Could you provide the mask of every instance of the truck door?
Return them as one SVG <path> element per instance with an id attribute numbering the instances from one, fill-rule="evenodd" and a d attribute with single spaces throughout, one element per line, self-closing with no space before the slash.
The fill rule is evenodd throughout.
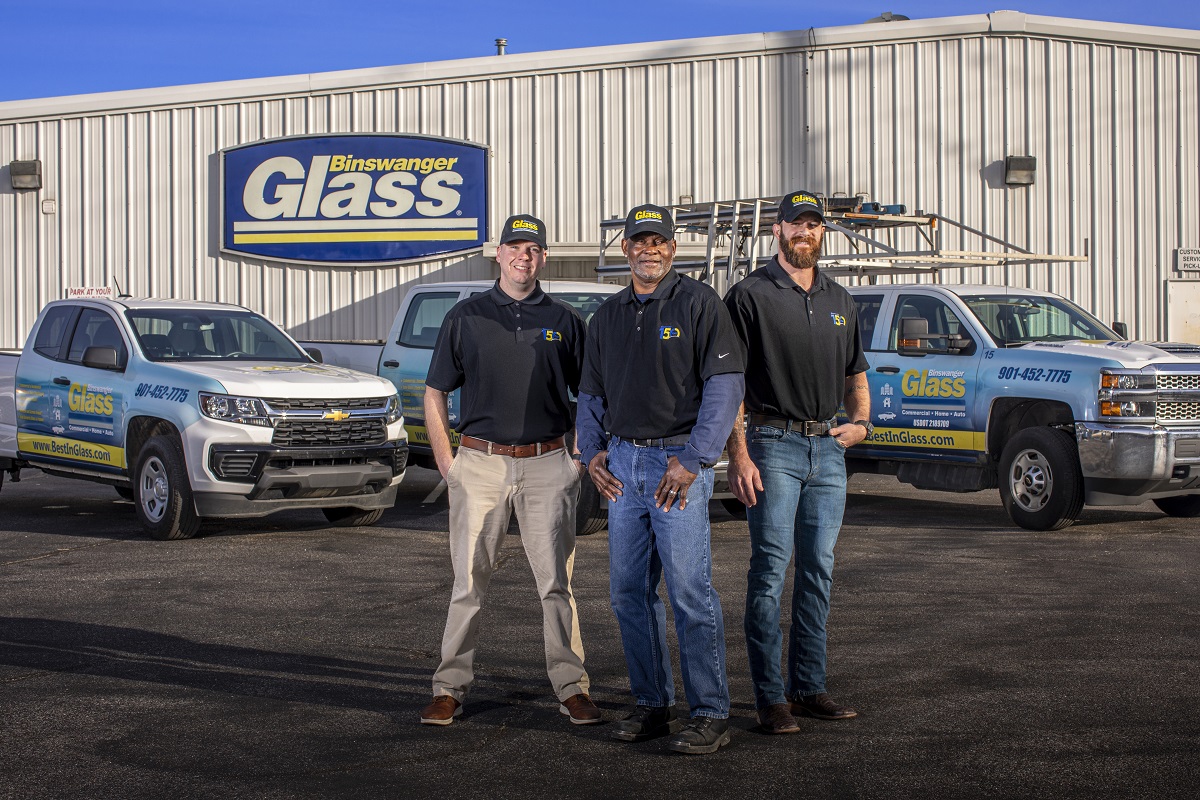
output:
<path id="1" fill-rule="evenodd" d="M 107 312 L 96 308 L 82 307 L 70 336 L 56 347 L 48 336 L 42 349 L 43 331 L 59 308 L 47 313 L 34 347 L 36 357 L 21 374 L 25 411 L 19 415 L 18 448 L 33 461 L 67 463 L 97 471 L 119 473 L 125 469 L 124 418 L 129 392 L 123 373 L 130 351 L 118 324 Z M 89 348 L 110 347 L 116 351 L 119 369 L 107 369 L 85 364 Z"/>
<path id="2" fill-rule="evenodd" d="M 975 462 L 982 447 L 982 426 L 976 426 L 971 418 L 974 401 L 980 347 L 952 307 L 939 297 L 921 293 L 902 293 L 897 296 L 884 344 L 881 331 L 876 344 L 884 349 L 870 354 L 871 368 L 868 374 L 875 433 L 865 445 L 863 454 L 883 458 L 903 458 L 908 455 L 922 459 Z M 901 319 L 919 318 L 927 320 L 930 338 L 920 340 L 917 354 L 899 353 Z"/>
<path id="3" fill-rule="evenodd" d="M 400 395 L 406 429 L 410 445 L 427 450 L 429 442 L 425 424 L 423 402 L 425 383 L 434 347 L 444 318 L 461 297 L 461 289 L 434 291 L 413 291 L 400 328 L 393 341 L 387 343 L 381 359 L 379 374 L 392 382 Z M 449 422 L 452 429 L 457 424 L 460 391 L 453 391 L 449 398 Z M 457 434 L 451 429 L 451 443 L 457 446 Z"/>

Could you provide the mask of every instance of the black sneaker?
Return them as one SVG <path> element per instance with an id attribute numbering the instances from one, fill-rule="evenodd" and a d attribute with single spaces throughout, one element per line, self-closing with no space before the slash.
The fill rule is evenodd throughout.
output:
<path id="1" fill-rule="evenodd" d="M 669 740 L 667 747 L 673 751 L 688 754 L 711 754 L 730 742 L 731 736 L 727 719 L 718 719 L 707 717 L 693 717 L 685 728 Z"/>
<path id="2" fill-rule="evenodd" d="M 682 722 L 677 719 L 674 707 L 655 707 L 638 705 L 630 716 L 616 724 L 610 734 L 611 738 L 629 742 L 639 742 L 678 732 L 682 726 Z"/>

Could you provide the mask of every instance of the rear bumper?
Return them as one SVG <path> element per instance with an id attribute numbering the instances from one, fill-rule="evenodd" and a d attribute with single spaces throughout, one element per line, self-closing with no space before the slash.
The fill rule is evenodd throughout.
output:
<path id="1" fill-rule="evenodd" d="M 1167 428 L 1160 426 L 1127 426 L 1077 421 L 1075 427 L 1081 468 L 1085 481 L 1086 503 L 1096 505 L 1110 505 L 1139 503 L 1147 500 L 1200 492 L 1200 428 Z"/>

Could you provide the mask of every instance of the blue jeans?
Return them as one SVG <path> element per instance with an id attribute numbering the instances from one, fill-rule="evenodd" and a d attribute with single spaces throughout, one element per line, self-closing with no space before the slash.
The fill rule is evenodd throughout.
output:
<path id="1" fill-rule="evenodd" d="M 808 436 L 767 426 L 751 426 L 747 432 L 748 453 L 760 472 L 764 489 L 747 512 L 752 547 L 744 624 L 756 706 L 761 709 L 794 696 L 824 692 L 826 675 L 826 624 L 829 608 L 835 545 L 841 527 L 846 497 L 845 449 L 832 436 Z M 792 602 L 786 695 L 781 672 L 781 597 L 787 569 L 794 552 L 796 565 Z"/>
<path id="2" fill-rule="evenodd" d="M 688 490 L 686 510 L 674 505 L 668 513 L 655 507 L 654 493 L 666 469 L 668 457 L 682 453 L 683 447 L 644 448 L 613 438 L 608 449 L 608 468 L 623 484 L 623 494 L 609 505 L 610 588 L 613 608 L 619 624 L 632 690 L 638 705 L 661 707 L 674 705 L 674 681 L 666 637 L 664 606 L 657 589 L 664 572 L 678 636 L 683 680 L 692 717 L 728 718 L 730 704 L 725 661 L 724 627 L 720 602 L 712 583 L 708 506 L 713 487 L 713 469 L 704 467 Z"/>

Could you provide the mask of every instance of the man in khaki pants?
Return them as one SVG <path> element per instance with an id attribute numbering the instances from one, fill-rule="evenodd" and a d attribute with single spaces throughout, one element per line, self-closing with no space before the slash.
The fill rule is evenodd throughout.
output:
<path id="1" fill-rule="evenodd" d="M 544 294 L 536 280 L 547 258 L 545 229 L 541 220 L 520 214 L 507 219 L 495 254 L 502 274 L 492 290 L 461 301 L 447 314 L 432 356 L 424 402 L 427 429 L 437 465 L 448 486 L 450 509 L 450 548 L 455 580 L 442 643 L 441 662 L 433 678 L 433 701 L 420 712 L 422 724 L 448 725 L 458 716 L 474 678 L 473 664 L 482 603 L 513 513 L 518 517 L 523 545 L 536 580 L 542 606 L 547 671 L 562 713 L 577 725 L 600 722 L 601 714 L 587 694 L 589 684 L 570 581 L 575 547 L 575 517 L 582 467 L 563 443 L 573 424 L 568 392 L 577 390 L 584 349 L 585 325 L 573 308 Z M 448 393 L 461 387 L 459 450 L 453 455 L 449 438 Z"/>

